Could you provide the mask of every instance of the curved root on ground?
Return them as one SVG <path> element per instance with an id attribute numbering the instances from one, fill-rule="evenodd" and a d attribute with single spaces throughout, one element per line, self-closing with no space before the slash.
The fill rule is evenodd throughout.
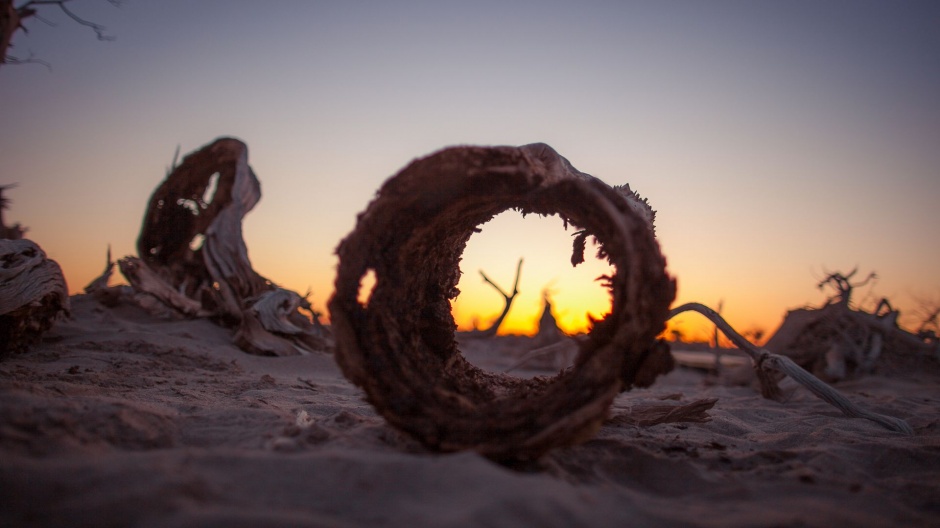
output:
<path id="1" fill-rule="evenodd" d="M 670 311 L 669 318 L 687 311 L 694 311 L 704 316 L 714 323 L 736 346 L 747 353 L 754 362 L 754 367 L 761 384 L 761 391 L 765 398 L 780 399 L 780 390 L 772 376 L 775 371 L 786 375 L 812 392 L 816 396 L 839 409 L 847 416 L 866 419 L 877 423 L 890 430 L 913 436 L 913 429 L 903 420 L 869 411 L 856 405 L 832 387 L 810 373 L 785 356 L 772 353 L 765 349 L 758 348 L 737 332 L 715 311 L 699 303 L 687 303 Z"/>

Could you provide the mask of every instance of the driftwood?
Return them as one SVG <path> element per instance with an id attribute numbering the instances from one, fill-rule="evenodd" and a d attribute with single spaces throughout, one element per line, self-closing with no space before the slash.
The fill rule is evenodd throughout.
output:
<path id="1" fill-rule="evenodd" d="M 60 314 L 67 314 L 69 310 L 68 289 L 60 267 L 56 262 L 48 259 L 42 249 L 32 241 L 24 239 L 12 240 L 0 239 L 0 359 L 14 353 L 22 352 L 40 339 L 42 334 L 49 329 Z"/>
<path id="2" fill-rule="evenodd" d="M 850 307 L 852 289 L 858 287 L 876 277 L 873 272 L 862 282 L 852 283 L 851 278 L 856 274 L 857 269 L 848 274 L 834 273 L 819 283 L 819 287 L 832 286 L 837 290 L 820 308 L 806 308 L 789 311 L 780 327 L 764 346 L 769 350 L 784 355 L 817 376 L 832 381 L 854 377 L 874 372 L 877 368 L 912 367 L 917 368 L 937 353 L 936 345 L 924 337 L 904 331 L 896 324 L 899 314 L 885 298 L 872 313 Z"/>
<path id="3" fill-rule="evenodd" d="M 253 271 L 242 236 L 241 221 L 260 199 L 260 184 L 247 161 L 247 145 L 233 138 L 221 138 L 184 158 L 152 194 L 136 246 L 140 262 L 171 288 L 221 316 L 236 322 L 240 320 L 243 299 L 253 298 L 273 288 L 269 281 Z M 128 277 L 134 287 L 138 286 Z"/>
<path id="4" fill-rule="evenodd" d="M 394 426 L 414 436 L 429 448 L 444 451 L 472 449 L 495 459 L 531 459 L 556 446 L 572 445 L 589 437 L 604 420 L 614 396 L 632 387 L 652 383 L 656 376 L 672 368 L 671 355 L 657 341 L 676 290 L 647 219 L 635 211 L 630 197 L 589 175 L 579 172 L 546 144 L 518 147 L 452 147 L 415 161 L 384 184 L 375 199 L 359 217 L 355 230 L 340 243 L 335 292 L 329 303 L 336 344 L 336 359 L 347 378 L 364 389 L 371 404 Z M 456 298 L 460 256 L 476 227 L 509 208 L 544 215 L 556 214 L 597 240 L 616 272 L 609 280 L 613 308 L 582 343 L 574 365 L 552 378 L 519 379 L 502 373 L 483 372 L 466 361 L 457 348 L 450 300 Z M 377 280 L 367 305 L 357 301 L 361 281 L 372 272 Z"/>
<path id="5" fill-rule="evenodd" d="M 687 404 L 677 403 L 633 403 L 627 411 L 616 414 L 606 421 L 610 424 L 629 425 L 645 427 L 667 423 L 704 423 L 712 420 L 707 412 L 718 402 L 717 398 L 707 398 L 693 401 Z"/>
<path id="6" fill-rule="evenodd" d="M 135 291 L 147 294 L 160 301 L 165 305 L 188 317 L 206 317 L 213 314 L 213 311 L 205 310 L 200 302 L 186 296 L 175 289 L 152 269 L 145 264 L 141 259 L 133 257 L 124 257 L 118 261 L 118 265 L 123 275 Z"/>
<path id="7" fill-rule="evenodd" d="M 737 346 L 748 354 L 754 362 L 754 367 L 761 385 L 761 392 L 765 398 L 781 400 L 782 394 L 777 383 L 780 375 L 786 375 L 809 390 L 818 397 L 836 407 L 847 416 L 866 419 L 875 422 L 892 431 L 913 435 L 913 429 L 903 420 L 869 411 L 854 404 L 836 390 L 808 372 L 787 357 L 755 346 L 731 327 L 717 312 L 699 303 L 688 303 L 673 309 L 670 313 L 670 318 L 687 311 L 695 311 L 709 319 Z"/>
<path id="8" fill-rule="evenodd" d="M 151 197 L 137 243 L 138 257 L 125 257 L 118 262 L 119 268 L 135 291 L 148 295 L 187 317 L 211 317 L 224 325 L 238 328 L 237 341 L 247 352 L 280 355 L 290 355 L 310 350 L 314 343 L 322 343 L 326 349 L 326 335 L 308 320 L 306 325 L 298 323 L 304 316 L 296 311 L 304 302 L 289 300 L 277 310 L 265 310 L 267 295 L 275 295 L 279 304 L 283 301 L 283 290 L 253 270 L 242 235 L 241 221 L 260 199 L 260 183 L 247 161 L 247 145 L 233 138 L 220 138 L 185 157 L 179 165 L 172 167 L 167 176 Z M 293 330 L 285 331 L 284 323 L 293 320 Z M 290 314 L 281 313 L 282 308 L 292 310 Z"/>
<path id="9" fill-rule="evenodd" d="M 243 349 L 256 354 L 282 356 L 309 354 L 310 352 L 326 350 L 329 345 L 323 330 L 300 313 L 300 307 L 312 311 L 308 301 L 295 292 L 279 288 L 264 293 L 243 313 L 242 322 L 235 336 L 236 344 Z"/>

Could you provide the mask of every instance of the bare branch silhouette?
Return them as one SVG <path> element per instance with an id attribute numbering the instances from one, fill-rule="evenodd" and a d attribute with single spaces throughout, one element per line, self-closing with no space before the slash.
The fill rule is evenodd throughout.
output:
<path id="1" fill-rule="evenodd" d="M 8 197 L 4 196 L 4 191 L 17 187 L 17 183 L 0 186 L 0 239 L 8 239 L 15 240 L 22 239 L 27 229 L 17 222 L 13 226 L 9 227 L 5 224 L 3 212 L 8 209 L 12 202 Z"/>
<path id="2" fill-rule="evenodd" d="M 518 287 L 523 259 L 520 258 L 517 265 L 516 273 L 511 294 L 507 293 L 495 283 L 480 269 L 480 273 L 484 280 L 492 286 L 504 297 L 505 301 L 504 309 L 499 316 L 487 330 L 481 330 L 478 335 L 481 337 L 490 337 L 495 336 L 504 319 L 508 314 L 515 297 L 519 292 Z"/>
<path id="3" fill-rule="evenodd" d="M 858 272 L 857 266 L 845 276 L 840 272 L 831 273 L 816 286 L 821 289 L 828 285 L 836 289 L 835 295 L 829 298 L 829 303 L 849 305 L 851 299 L 851 295 L 854 288 L 861 287 L 878 278 L 876 272 L 871 272 L 863 281 L 855 283 L 850 282 L 853 276 Z"/>
<path id="4" fill-rule="evenodd" d="M 73 0 L 30 0 L 18 6 L 13 5 L 13 0 L 0 0 L 0 64 L 25 64 L 32 63 L 41 64 L 51 69 L 51 65 L 45 61 L 33 58 L 31 54 L 25 59 L 9 56 L 9 49 L 14 47 L 11 43 L 14 35 L 19 31 L 29 33 L 24 23 L 27 19 L 34 18 L 54 27 L 55 24 L 42 16 L 40 12 L 44 8 L 56 6 L 69 18 L 80 25 L 91 28 L 99 41 L 114 41 L 116 37 L 108 34 L 105 26 L 86 19 L 78 15 L 66 5 Z M 105 0 L 110 4 L 116 7 L 121 5 L 122 0 Z"/>

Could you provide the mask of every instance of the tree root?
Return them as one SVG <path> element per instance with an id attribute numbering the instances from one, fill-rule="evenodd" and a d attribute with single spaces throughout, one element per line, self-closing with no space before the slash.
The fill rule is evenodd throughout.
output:
<path id="1" fill-rule="evenodd" d="M 518 147 L 460 147 L 446 149 L 413 162 L 383 185 L 377 197 L 359 217 L 355 230 L 340 243 L 335 293 L 329 304 L 336 344 L 335 356 L 346 377 L 365 390 L 369 401 L 390 424 L 414 436 L 426 446 L 440 451 L 474 450 L 497 460 L 532 460 L 551 448 L 574 444 L 589 437 L 603 422 L 613 399 L 620 391 L 650 383 L 673 366 L 670 353 L 656 342 L 676 290 L 649 224 L 652 214 L 644 218 L 625 194 L 578 170 L 545 144 Z M 612 311 L 605 319 L 596 323 L 572 367 L 551 378 L 520 379 L 505 374 L 482 371 L 466 361 L 457 348 L 450 300 L 458 296 L 459 262 L 466 244 L 476 227 L 509 208 L 544 215 L 557 214 L 569 223 L 597 238 L 616 272 L 610 279 Z M 367 305 L 357 301 L 361 280 L 372 272 L 377 280 Z"/>
<path id="2" fill-rule="evenodd" d="M 731 327 L 717 312 L 699 303 L 689 303 L 670 310 L 669 319 L 685 311 L 694 311 L 704 316 L 714 323 L 733 343 L 748 354 L 754 362 L 754 367 L 761 385 L 761 392 L 765 398 L 780 400 L 781 394 L 775 375 L 779 373 L 788 376 L 818 397 L 837 408 L 844 414 L 850 417 L 868 419 L 892 431 L 913 435 L 913 429 L 903 420 L 869 411 L 860 407 L 848 400 L 845 396 L 786 357 L 755 346 Z"/>

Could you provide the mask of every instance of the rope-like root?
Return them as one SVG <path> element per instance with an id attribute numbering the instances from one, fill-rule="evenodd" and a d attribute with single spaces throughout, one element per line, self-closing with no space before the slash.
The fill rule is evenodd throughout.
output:
<path id="1" fill-rule="evenodd" d="M 799 366 L 789 358 L 755 346 L 731 327 L 717 312 L 699 303 L 687 303 L 671 310 L 668 317 L 670 318 L 687 311 L 694 311 L 704 316 L 714 323 L 736 346 L 747 353 L 754 362 L 754 367 L 761 384 L 761 391 L 764 397 L 779 400 L 781 396 L 780 390 L 774 377 L 775 372 L 785 374 L 823 400 L 837 408 L 849 417 L 862 418 L 875 422 L 892 431 L 913 435 L 914 431 L 904 420 L 872 412 L 857 406 L 836 390 Z"/>
<path id="2" fill-rule="evenodd" d="M 356 228 L 338 247 L 339 262 L 334 295 L 328 304 L 336 340 L 335 357 L 346 377 L 364 389 L 371 404 L 392 425 L 408 433 L 433 450 L 474 450 L 495 459 L 534 459 L 553 447 L 570 445 L 590 437 L 606 417 L 614 396 L 632 386 L 648 384 L 673 366 L 670 353 L 656 342 L 675 293 L 675 284 L 665 271 L 665 263 L 647 220 L 633 209 L 627 196 L 590 175 L 580 173 L 546 144 L 518 147 L 452 147 L 413 162 L 381 187 L 377 197 L 359 217 Z M 544 215 L 558 214 L 567 223 L 597 238 L 616 272 L 610 281 L 612 311 L 580 346 L 575 364 L 554 377 L 526 379 L 481 370 L 467 362 L 458 350 L 450 301 L 458 295 L 459 263 L 466 244 L 477 227 L 509 208 Z M 376 281 L 367 304 L 358 302 L 362 279 L 373 273 Z"/>

